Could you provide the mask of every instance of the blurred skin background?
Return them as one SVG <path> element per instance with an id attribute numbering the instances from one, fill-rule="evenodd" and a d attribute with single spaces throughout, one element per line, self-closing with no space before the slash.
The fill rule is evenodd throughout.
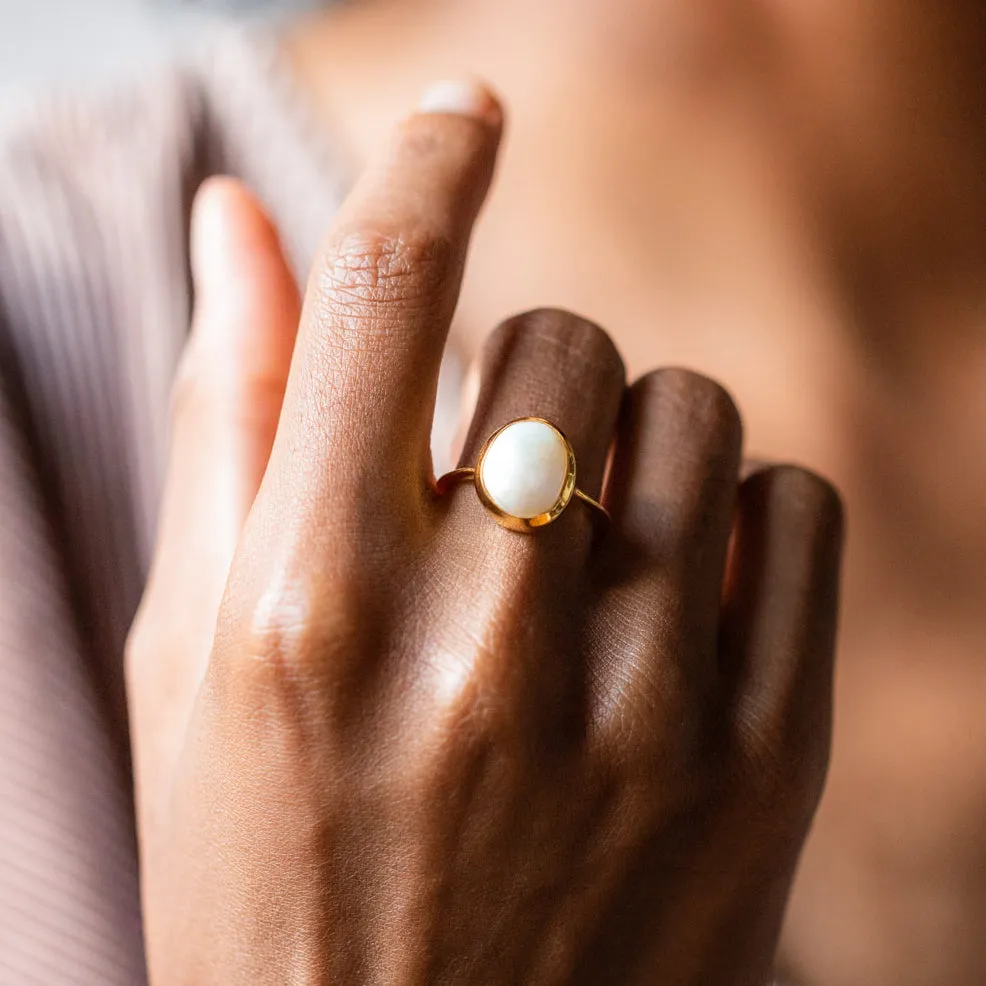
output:
<path id="1" fill-rule="evenodd" d="M 614 335 L 634 375 L 656 364 L 683 363 L 716 377 L 736 393 L 747 423 L 751 455 L 802 461 L 834 478 L 849 502 L 850 538 L 833 771 L 789 912 L 782 956 L 796 980 L 821 986 L 986 983 L 986 433 L 986 241 L 986 117 L 982 66 L 983 14 L 977 3 L 876 0 L 827 2 L 513 4 L 454 4 L 372 3 L 286 34 L 293 64 L 353 173 L 416 91 L 434 76 L 480 73 L 504 93 L 513 128 L 496 194 L 480 227 L 454 334 L 467 357 L 496 320 L 525 308 L 558 303 L 597 320 Z M 47 82 L 103 77 L 190 45 L 224 10 L 220 5 L 65 0 L 25 3 L 0 2 L 0 84 L 7 92 Z"/>

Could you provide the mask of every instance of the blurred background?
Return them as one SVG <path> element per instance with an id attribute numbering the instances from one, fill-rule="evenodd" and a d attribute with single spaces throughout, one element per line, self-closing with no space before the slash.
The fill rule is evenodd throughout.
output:
<path id="1" fill-rule="evenodd" d="M 234 13 L 242 16 L 267 17 L 313 5 L 312 0 L 0 0 L 0 98 L 9 99 L 15 92 L 51 82 L 63 84 L 104 77 L 151 58 L 160 57 L 204 29 L 209 22 Z"/>

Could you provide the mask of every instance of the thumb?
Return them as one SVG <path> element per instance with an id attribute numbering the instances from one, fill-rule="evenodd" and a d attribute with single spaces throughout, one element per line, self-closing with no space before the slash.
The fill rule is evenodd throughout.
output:
<path id="1" fill-rule="evenodd" d="M 208 660 L 217 614 L 236 543 L 263 476 L 277 426 L 300 314 L 299 291 L 286 263 L 273 224 L 246 187 L 231 178 L 212 178 L 201 187 L 192 212 L 191 255 L 195 297 L 192 330 L 176 376 L 172 413 L 172 440 L 156 547 L 148 585 L 127 647 L 127 673 L 138 799 L 142 813 L 164 798 L 191 711 Z"/>

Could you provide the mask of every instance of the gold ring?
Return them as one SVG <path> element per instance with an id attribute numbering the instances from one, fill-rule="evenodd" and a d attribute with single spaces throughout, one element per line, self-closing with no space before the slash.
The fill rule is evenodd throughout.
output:
<path id="1" fill-rule="evenodd" d="M 576 463 L 574 450 L 562 431 L 542 417 L 523 417 L 507 423 L 488 438 L 480 451 L 475 467 L 460 467 L 445 474 L 436 481 L 438 493 L 443 494 L 455 485 L 465 482 L 474 483 L 479 499 L 500 525 L 514 531 L 529 533 L 556 520 L 574 498 L 589 506 L 595 517 L 610 518 L 603 505 L 576 487 Z"/>

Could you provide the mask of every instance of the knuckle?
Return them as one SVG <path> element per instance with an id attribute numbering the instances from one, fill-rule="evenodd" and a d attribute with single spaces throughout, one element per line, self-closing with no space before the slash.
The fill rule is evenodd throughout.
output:
<path id="1" fill-rule="evenodd" d="M 643 772 L 652 774 L 655 760 L 659 760 L 669 771 L 674 772 L 686 764 L 690 770 L 696 767 L 695 754 L 699 746 L 700 725 L 692 704 L 678 695 L 666 695 L 657 700 L 651 697 L 643 701 L 640 693 L 631 685 L 622 703 L 612 703 L 606 730 L 600 735 L 601 745 L 615 752 L 614 757 L 632 773 Z"/>
<path id="2" fill-rule="evenodd" d="M 657 811 L 665 816 L 684 816 L 695 810 L 706 810 L 720 797 L 723 776 L 722 759 L 703 737 L 703 732 L 692 709 L 681 719 L 663 726 L 656 721 L 625 723 L 618 730 L 595 736 L 592 751 L 593 763 L 619 783 L 625 799 L 637 804 L 641 813 Z M 668 706 L 669 720 L 674 707 Z"/>
<path id="3" fill-rule="evenodd" d="M 221 613 L 209 671 L 225 693 L 235 696 L 240 707 L 278 710 L 290 719 L 302 721 L 312 717 L 331 720 L 338 683 L 359 663 L 368 643 L 374 643 L 373 634 L 366 629 L 380 621 L 366 611 L 356 593 L 338 585 L 327 593 L 311 578 L 283 579 L 269 586 L 254 600 L 242 605 L 233 591 Z"/>
<path id="4" fill-rule="evenodd" d="M 809 824 L 821 798 L 827 775 L 830 753 L 830 728 L 819 728 L 817 722 L 807 729 L 789 717 L 764 711 L 761 715 L 750 711 L 740 724 L 739 756 L 736 777 L 741 803 L 761 819 L 784 831 L 800 832 Z"/>
<path id="5" fill-rule="evenodd" d="M 631 388 L 634 398 L 646 402 L 655 402 L 663 407 L 668 405 L 693 427 L 722 436 L 733 443 L 741 440 L 742 424 L 740 413 L 732 396 L 720 383 L 706 376 L 684 368 L 670 367 L 651 371 L 639 378 Z"/>
<path id="6" fill-rule="evenodd" d="M 315 646 L 311 599 L 301 586 L 282 584 L 268 588 L 244 612 L 231 615 L 228 611 L 221 614 L 213 663 L 223 674 L 237 684 L 262 689 L 290 690 L 312 663 Z"/>
<path id="7" fill-rule="evenodd" d="M 436 303 L 448 278 L 454 274 L 456 253 L 453 245 L 447 237 L 425 229 L 393 231 L 358 229 L 339 234 L 326 247 L 314 273 L 316 318 L 328 328 L 344 331 L 347 326 L 358 325 L 365 340 L 365 329 L 376 330 L 377 334 L 388 335 L 399 319 L 410 311 L 427 309 Z"/>
<path id="8" fill-rule="evenodd" d="M 675 593 L 656 588 L 645 596 L 628 593 L 613 594 L 591 628 L 592 637 L 598 641 L 592 683 L 593 720 L 600 735 L 621 746 L 646 750 L 658 748 L 667 751 L 678 744 L 681 750 L 696 742 L 703 718 L 695 714 L 697 696 L 708 694 L 704 673 L 699 670 L 705 665 L 704 654 L 696 660 L 681 630 L 681 622 L 672 615 L 680 605 Z M 625 629 L 632 626 L 638 629 L 636 635 L 628 636 Z"/>
<path id="9" fill-rule="evenodd" d="M 247 644 L 243 654 L 263 677 L 272 679 L 275 683 L 282 684 L 294 678 L 313 662 L 313 643 L 310 622 L 291 600 L 281 599 L 275 602 L 270 602 L 252 615 L 246 638 Z"/>
<path id="10" fill-rule="evenodd" d="M 598 325 L 566 310 L 554 308 L 543 308 L 522 313 L 503 322 L 491 334 L 487 343 L 487 358 L 497 358 L 517 349 L 532 349 L 540 351 L 554 363 L 559 361 L 574 371 L 584 365 L 595 374 L 618 376 L 622 382 L 624 374 L 623 361 L 610 335 Z"/>

